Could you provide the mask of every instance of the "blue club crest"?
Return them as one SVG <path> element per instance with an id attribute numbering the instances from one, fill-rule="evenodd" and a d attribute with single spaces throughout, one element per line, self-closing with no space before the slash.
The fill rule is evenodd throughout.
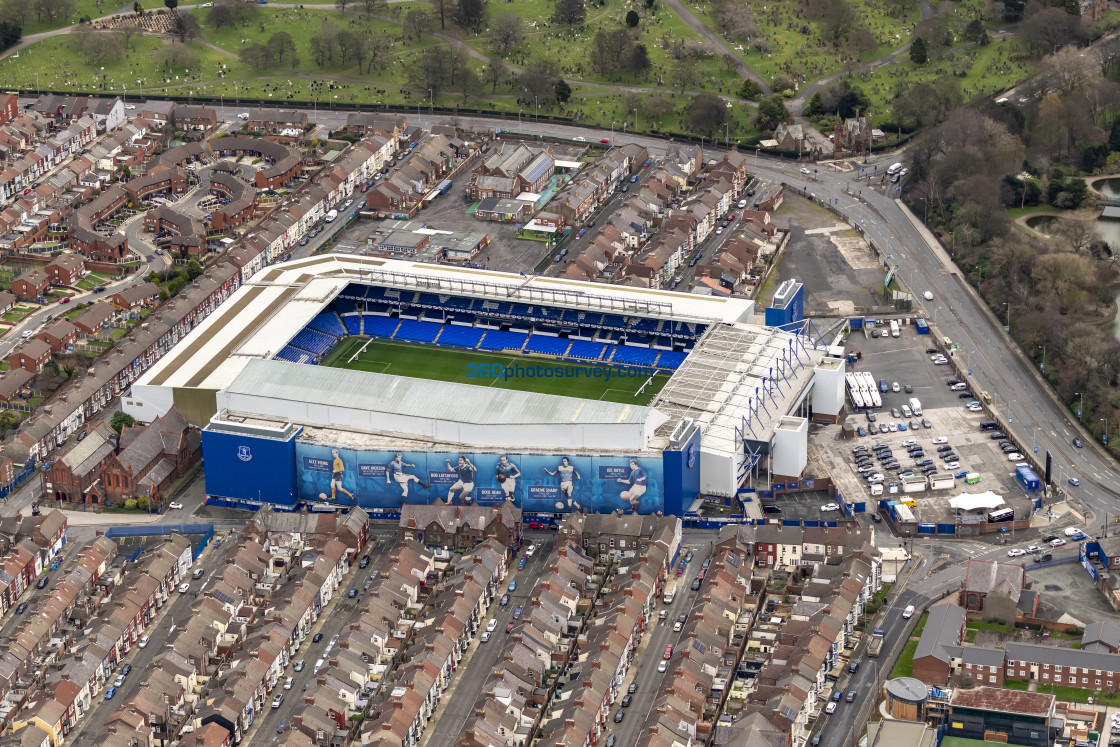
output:
<path id="1" fill-rule="evenodd" d="M 687 465 L 690 469 L 694 467 L 696 462 L 697 456 L 697 448 L 695 442 L 689 446 L 687 453 Z"/>
<path id="2" fill-rule="evenodd" d="M 244 462 L 248 462 L 252 460 L 252 456 L 251 452 L 250 447 L 246 445 L 243 445 L 238 447 L 237 455 L 240 460 Z"/>

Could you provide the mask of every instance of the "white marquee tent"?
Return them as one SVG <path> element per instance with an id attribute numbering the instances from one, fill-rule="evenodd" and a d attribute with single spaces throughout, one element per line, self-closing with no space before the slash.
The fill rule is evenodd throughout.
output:
<path id="1" fill-rule="evenodd" d="M 955 509 L 969 510 L 980 509 L 990 509 L 1005 505 L 1004 499 L 999 495 L 988 489 L 985 493 L 977 494 L 962 493 L 950 499 L 949 503 Z"/>

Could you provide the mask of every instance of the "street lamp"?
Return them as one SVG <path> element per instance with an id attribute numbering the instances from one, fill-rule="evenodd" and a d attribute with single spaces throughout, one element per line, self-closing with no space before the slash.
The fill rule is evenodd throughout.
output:
<path id="1" fill-rule="evenodd" d="M 434 112 L 434 96 L 433 89 L 429 87 L 430 103 L 430 113 Z"/>
<path id="2" fill-rule="evenodd" d="M 637 110 L 635 107 L 632 111 L 632 113 L 634 117 L 634 122 L 635 130 L 639 129 L 638 128 L 637 117 Z"/>
<path id="3" fill-rule="evenodd" d="M 1106 444 L 1106 446 L 1108 442 L 1107 437 L 1108 428 L 1107 423 L 1107 417 L 1098 419 L 1105 423 L 1104 433 L 1102 439 L 1102 443 Z"/>
<path id="4" fill-rule="evenodd" d="M 519 128 L 521 125 L 521 118 L 522 110 L 519 109 L 518 120 Z"/>
<path id="5" fill-rule="evenodd" d="M 1083 407 L 1083 393 L 1075 393 L 1079 398 L 1079 402 L 1078 417 L 1079 423 L 1084 422 L 1082 421 Z"/>
<path id="6" fill-rule="evenodd" d="M 1007 329 L 1010 330 L 1010 302 L 1005 302 L 1004 304 L 1006 308 L 1006 321 Z"/>
<path id="7" fill-rule="evenodd" d="M 1040 371 L 1044 371 L 1045 363 L 1045 359 L 1046 351 L 1045 344 L 1037 346 L 1037 348 L 1042 350 L 1042 358 L 1040 366 Z"/>

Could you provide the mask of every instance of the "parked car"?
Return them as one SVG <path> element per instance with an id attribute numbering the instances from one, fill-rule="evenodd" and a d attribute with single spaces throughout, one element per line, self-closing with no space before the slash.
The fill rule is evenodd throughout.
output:
<path id="1" fill-rule="evenodd" d="M 358 590 L 355 588 L 351 588 L 348 592 L 348 597 L 351 598 L 355 598 L 358 594 Z"/>
<path id="2" fill-rule="evenodd" d="M 149 640 L 149 636 L 142 636 L 138 643 L 138 648 L 145 648 L 148 644 Z"/>
<path id="3" fill-rule="evenodd" d="M 183 504 L 179 502 L 171 502 L 169 505 L 169 509 L 174 510 L 179 510 L 183 509 Z"/>
<path id="4" fill-rule="evenodd" d="M 500 606 L 505 606 L 509 604 L 510 598 L 509 594 L 503 594 L 500 600 Z"/>
<path id="5" fill-rule="evenodd" d="M 516 591 L 517 587 L 517 579 L 512 579 L 507 587 L 509 592 Z"/>
<path id="6" fill-rule="evenodd" d="M 613 719 L 615 723 L 620 723 L 623 721 L 625 712 L 619 709 L 615 714 Z"/>
<path id="7" fill-rule="evenodd" d="M 283 702 L 284 698 L 284 693 L 279 693 L 273 698 L 271 706 L 274 710 L 275 709 L 279 708 Z"/>
<path id="8" fill-rule="evenodd" d="M 104 700 L 111 700 L 115 695 L 118 689 L 114 686 L 110 686 L 105 693 Z"/>
<path id="9" fill-rule="evenodd" d="M 825 708 L 825 713 L 830 714 L 834 713 L 837 708 L 837 703 L 834 701 L 828 703 Z"/>
<path id="10" fill-rule="evenodd" d="M 673 652 L 673 646 L 671 645 L 667 645 L 663 654 L 663 659 L 668 661 L 671 657 Z"/>
<path id="11" fill-rule="evenodd" d="M 186 593 L 190 587 L 189 583 L 183 582 L 185 583 L 180 584 L 178 588 L 179 593 Z"/>
<path id="12" fill-rule="evenodd" d="M 317 643 L 321 641 L 324 635 L 320 632 L 313 635 L 312 641 L 313 643 Z"/>

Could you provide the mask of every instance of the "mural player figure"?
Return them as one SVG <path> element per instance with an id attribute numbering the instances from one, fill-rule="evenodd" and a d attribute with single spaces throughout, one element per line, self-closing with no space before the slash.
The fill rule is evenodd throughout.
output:
<path id="1" fill-rule="evenodd" d="M 618 478 L 617 482 L 630 486 L 620 493 L 620 499 L 628 502 L 635 514 L 639 508 L 641 496 L 646 492 L 648 480 L 648 473 L 643 469 L 639 467 L 636 460 L 631 459 L 629 463 L 631 471 L 627 478 Z"/>
<path id="2" fill-rule="evenodd" d="M 522 475 L 518 467 L 509 461 L 507 455 L 502 455 L 496 467 L 496 477 L 502 489 L 504 498 L 513 501 L 515 497 L 516 483 L 517 478 Z"/>
<path id="3" fill-rule="evenodd" d="M 576 479 L 582 479 L 575 467 L 571 464 L 568 457 L 563 457 L 561 463 L 554 471 L 547 468 L 543 468 L 545 472 L 551 476 L 559 476 L 560 485 L 560 489 L 567 501 L 568 509 L 581 510 L 579 503 L 573 499 L 574 488 L 573 479 L 573 474 Z M 564 506 L 562 501 L 558 501 L 556 505 L 557 509 L 562 509 Z"/>
<path id="4" fill-rule="evenodd" d="M 330 500 L 336 501 L 336 491 L 340 491 L 344 493 L 353 501 L 355 500 L 354 495 L 348 491 L 343 486 L 343 480 L 345 469 L 343 461 L 340 457 L 338 449 L 332 449 L 331 452 L 333 459 L 332 466 L 331 489 Z"/>
<path id="5" fill-rule="evenodd" d="M 421 488 L 428 489 L 430 485 L 421 481 L 420 478 L 413 474 L 409 474 L 404 471 L 407 468 L 415 468 L 416 465 L 403 462 L 403 454 L 398 452 L 394 456 L 393 460 L 388 463 L 386 474 L 386 483 L 389 484 L 394 480 L 402 490 L 402 499 L 408 496 L 410 482 L 415 481 Z"/>
<path id="6" fill-rule="evenodd" d="M 452 467 L 450 461 L 445 459 L 448 471 L 456 472 L 458 479 L 449 489 L 447 501 L 451 503 L 456 491 L 460 492 L 459 497 L 464 505 L 470 504 L 472 499 L 471 494 L 473 490 L 477 470 L 466 456 L 459 456 L 457 467 Z"/>

